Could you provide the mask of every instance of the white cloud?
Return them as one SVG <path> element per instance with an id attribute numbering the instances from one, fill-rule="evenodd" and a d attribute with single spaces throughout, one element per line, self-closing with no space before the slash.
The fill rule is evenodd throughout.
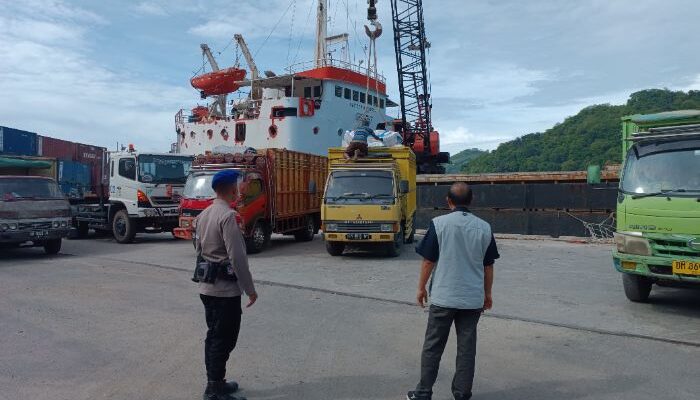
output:
<path id="1" fill-rule="evenodd" d="M 134 7 L 134 9 L 137 13 L 142 14 L 153 16 L 167 16 L 168 14 L 164 5 L 158 2 L 152 1 L 143 1 Z"/>
<path id="2" fill-rule="evenodd" d="M 184 87 L 175 87 L 154 82 L 143 81 L 109 70 L 90 58 L 85 45 L 78 46 L 74 44 L 89 42 L 90 31 L 104 22 L 103 18 L 54 0 L 55 12 L 45 13 L 37 3 L 28 3 L 0 16 L 0 60 L 0 86 L 3 95 L 0 99 L 0 120 L 2 124 L 34 131 L 44 135 L 112 147 L 117 141 L 134 143 L 144 149 L 166 151 L 174 137 L 172 126 L 173 117 L 179 106 L 190 101 L 192 92 Z M 25 29 L 15 30 L 11 28 L 23 24 L 34 29 L 33 33 Z M 81 27 L 76 28 L 76 22 L 82 22 Z M 60 38 L 69 40 L 56 40 L 56 35 Z"/>

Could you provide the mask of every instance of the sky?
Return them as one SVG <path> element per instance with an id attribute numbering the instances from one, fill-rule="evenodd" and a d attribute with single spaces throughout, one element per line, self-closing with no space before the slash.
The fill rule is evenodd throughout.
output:
<path id="1" fill-rule="evenodd" d="M 48 136 L 116 148 L 117 143 L 133 143 L 141 150 L 167 151 L 175 140 L 174 114 L 202 102 L 188 81 L 203 65 L 199 43 L 208 43 L 222 67 L 232 65 L 236 56 L 233 33 L 243 34 L 260 69 L 282 73 L 287 65 L 312 59 L 316 1 L 308 0 L 21 0 L 0 0 L 0 125 L 33 131 Z M 433 106 L 433 124 L 441 134 L 443 151 L 455 152 L 467 148 L 495 149 L 500 143 L 531 132 L 543 131 L 590 104 L 622 104 L 633 91 L 649 88 L 700 90 L 700 54 L 695 43 L 700 2 L 695 0 L 579 0 L 575 1 L 537 0 L 424 0 L 425 25 L 430 46 L 429 68 Z M 357 60 L 364 59 L 366 0 L 329 0 L 329 34 L 350 33 L 350 47 Z M 399 100 L 391 30 L 390 1 L 379 0 L 378 9 L 385 31 L 378 41 L 379 69 L 386 77 L 390 97 Z M 396 116 L 397 107 L 388 113 Z"/>

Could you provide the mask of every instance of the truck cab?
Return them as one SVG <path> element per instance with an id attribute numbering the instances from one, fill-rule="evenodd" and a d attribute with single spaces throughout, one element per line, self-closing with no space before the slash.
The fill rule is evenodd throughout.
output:
<path id="1" fill-rule="evenodd" d="M 329 150 L 329 175 L 323 199 L 322 212 L 322 225 L 327 252 L 333 256 L 340 256 L 348 245 L 370 248 L 382 248 L 390 256 L 399 256 L 403 244 L 412 242 L 415 234 L 416 190 L 416 157 L 409 147 L 370 147 L 368 156 L 354 161 L 344 159 L 344 148 L 333 148 Z"/>
<path id="2" fill-rule="evenodd" d="M 172 231 L 178 224 L 178 209 L 180 197 L 192 163 L 192 157 L 173 154 L 141 153 L 131 150 L 127 151 L 110 153 L 105 172 L 108 177 L 109 197 L 105 202 L 102 198 L 98 204 L 84 204 L 77 208 L 76 219 L 79 235 L 85 235 L 88 229 L 111 230 L 118 243 L 130 243 L 137 233 L 155 233 Z"/>
<path id="3" fill-rule="evenodd" d="M 70 205 L 53 178 L 38 176 L 0 176 L 0 248 L 15 247 L 43 247 L 47 254 L 55 254 L 60 251 L 63 238 L 69 235 L 71 214 Z"/>
<path id="4" fill-rule="evenodd" d="M 683 282 L 689 284 L 700 284 L 700 172 L 700 110 L 685 110 L 646 115 L 634 115 L 623 118 L 623 145 L 624 163 L 620 180 L 617 209 L 617 229 L 613 254 L 613 266 L 622 274 L 625 293 L 629 300 L 637 302 L 647 301 L 654 283 Z"/>

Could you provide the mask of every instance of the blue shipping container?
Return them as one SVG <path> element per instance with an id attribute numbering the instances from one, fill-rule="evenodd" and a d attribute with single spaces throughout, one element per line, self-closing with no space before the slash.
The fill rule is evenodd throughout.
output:
<path id="1" fill-rule="evenodd" d="M 88 165 L 72 161 L 62 160 L 58 162 L 58 182 L 64 194 L 70 198 L 82 198 L 86 192 L 91 191 L 91 167 Z"/>
<path id="2" fill-rule="evenodd" d="M 25 131 L 17 129 L 0 126 L 0 153 L 15 155 L 33 156 L 37 156 L 37 134 L 32 132 Z"/>

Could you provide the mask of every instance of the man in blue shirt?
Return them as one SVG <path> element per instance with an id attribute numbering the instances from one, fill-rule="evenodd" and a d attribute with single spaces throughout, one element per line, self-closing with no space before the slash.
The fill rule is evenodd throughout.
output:
<path id="1" fill-rule="evenodd" d="M 475 366 L 477 327 L 481 312 L 492 308 L 493 263 L 499 256 L 490 225 L 469 212 L 468 207 L 472 199 L 472 191 L 466 183 L 459 182 L 452 185 L 448 194 L 447 202 L 452 212 L 434 219 L 426 235 L 415 251 L 423 257 L 416 302 L 423 308 L 428 299 L 427 284 L 430 277 L 430 301 L 429 316 L 421 360 L 421 378 L 415 390 L 407 393 L 407 400 L 431 400 L 433 386 L 437 377 L 440 362 L 453 322 L 457 333 L 457 358 L 455 375 L 452 384 L 452 392 L 455 400 L 465 400 L 471 398 Z"/>
<path id="2" fill-rule="evenodd" d="M 345 158 L 348 159 L 352 158 L 356 161 L 358 157 L 364 157 L 368 155 L 368 140 L 369 136 L 381 141 L 381 138 L 376 135 L 373 130 L 368 127 L 363 127 L 356 129 L 353 133 L 353 138 L 346 149 Z"/>

